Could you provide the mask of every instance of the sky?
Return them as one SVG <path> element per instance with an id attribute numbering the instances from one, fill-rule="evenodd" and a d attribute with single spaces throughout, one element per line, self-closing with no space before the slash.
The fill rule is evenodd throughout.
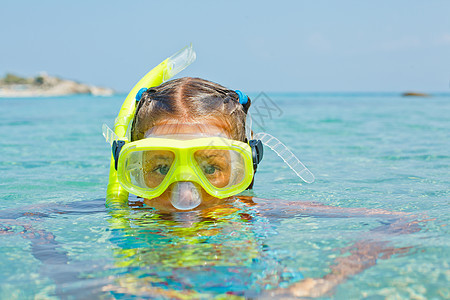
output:
<path id="1" fill-rule="evenodd" d="M 231 88 L 249 92 L 398 92 L 408 91 L 431 92 L 450 92 L 450 1 L 419 0 L 337 1 L 287 1 L 283 0 L 271 1 L 194 1 L 151 1 L 79 0 L 75 1 L 51 0 L 30 1 L 20 0 L 0 0 L 0 77 L 9 72 L 24 76 L 34 76 L 41 72 L 86 83 L 109 87 L 125 93 L 154 66 L 186 45 L 192 43 L 197 53 L 197 60 L 179 75 L 205 78 Z"/>

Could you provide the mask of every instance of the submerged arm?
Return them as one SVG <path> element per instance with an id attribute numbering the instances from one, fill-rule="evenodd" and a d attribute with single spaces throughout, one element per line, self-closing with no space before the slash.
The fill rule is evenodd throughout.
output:
<path id="1" fill-rule="evenodd" d="M 276 297 L 318 297 L 331 294 L 334 289 L 340 284 L 352 276 L 362 272 L 372 266 L 376 264 L 378 259 L 389 259 L 392 255 L 406 253 L 412 249 L 412 247 L 394 247 L 389 245 L 389 242 L 380 240 L 372 239 L 364 239 L 356 242 L 351 246 L 340 249 L 341 254 L 348 253 L 349 255 L 336 258 L 333 265 L 330 268 L 332 271 L 321 278 L 307 278 L 286 288 L 269 291 L 263 296 L 271 298 Z M 413 233 L 419 231 L 418 221 L 410 222 L 395 222 L 385 226 L 383 233 L 404 234 Z M 381 231 L 381 226 L 372 230 L 374 238 L 377 238 L 377 233 Z"/>
<path id="2" fill-rule="evenodd" d="M 270 218 L 271 215 L 278 217 L 282 215 L 286 217 L 295 216 L 304 213 L 308 215 L 315 216 L 340 217 L 362 217 L 362 216 L 386 218 L 393 219 L 391 218 L 411 217 L 411 213 L 400 212 L 396 212 L 380 209 L 373 209 L 357 207 L 358 208 L 339 207 L 327 205 L 316 202 L 295 201 L 287 202 L 283 200 L 273 199 L 264 199 L 247 196 L 239 196 L 238 198 L 247 205 L 256 207 L 259 212 L 263 215 Z"/>
<path id="3" fill-rule="evenodd" d="M 407 247 L 397 248 L 388 246 L 388 242 L 364 240 L 354 243 L 351 247 L 345 248 L 351 255 L 340 257 L 335 259 L 335 264 L 331 266 L 331 272 L 321 278 L 307 278 L 284 289 L 278 289 L 268 293 L 272 296 L 291 295 L 297 297 L 319 297 L 331 293 L 336 286 L 343 282 L 348 278 L 361 272 L 377 263 L 377 259 L 387 259 L 394 255 L 408 252 L 413 247 Z"/>
<path id="4" fill-rule="evenodd" d="M 312 202 L 292 202 L 286 203 L 274 201 L 267 202 L 261 199 L 253 199 L 262 204 L 260 207 L 258 202 L 258 210 L 261 214 L 268 215 L 274 214 L 276 215 L 285 214 L 290 215 L 307 214 L 313 216 L 342 217 L 346 218 L 357 217 L 375 217 L 383 220 L 383 224 L 369 231 L 365 236 L 369 237 L 357 241 L 351 246 L 336 250 L 348 255 L 336 258 L 329 273 L 320 278 L 307 278 L 288 287 L 268 291 L 262 296 L 267 298 L 298 297 L 317 297 L 326 295 L 331 293 L 336 286 L 343 282 L 348 278 L 359 273 L 376 264 L 378 259 L 387 259 L 396 254 L 406 253 L 413 247 L 393 247 L 386 240 L 386 235 L 410 234 L 421 230 L 419 223 L 429 221 L 427 220 L 419 221 L 411 219 L 415 217 L 410 214 L 401 212 L 394 212 L 378 209 L 354 208 L 346 208 L 334 207 Z M 245 199 L 244 202 L 248 203 L 249 199 Z"/>

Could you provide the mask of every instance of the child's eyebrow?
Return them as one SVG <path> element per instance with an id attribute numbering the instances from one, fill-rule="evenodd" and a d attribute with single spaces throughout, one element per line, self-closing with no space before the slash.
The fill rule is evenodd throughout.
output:
<path id="1" fill-rule="evenodd" d="M 200 157 L 209 159 L 210 158 L 214 158 L 218 157 L 219 158 L 223 158 L 225 155 L 222 153 L 207 154 L 205 153 L 206 154 L 199 153 L 201 154 L 196 154 L 196 156 L 200 156 Z"/>
<path id="2" fill-rule="evenodd" d="M 151 156 L 147 159 L 154 159 L 169 160 L 173 158 L 167 155 L 163 155 L 159 154 L 160 155 L 149 155 Z"/>

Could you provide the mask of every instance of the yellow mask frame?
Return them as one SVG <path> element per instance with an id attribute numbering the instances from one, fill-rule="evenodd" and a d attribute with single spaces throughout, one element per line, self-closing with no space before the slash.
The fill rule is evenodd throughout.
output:
<path id="1" fill-rule="evenodd" d="M 246 143 L 221 137 L 205 137 L 189 139 L 178 139 L 158 137 L 152 137 L 125 144 L 121 149 L 117 159 L 117 169 L 118 179 L 122 187 L 134 194 L 143 198 L 150 199 L 160 196 L 172 183 L 180 181 L 188 181 L 196 183 L 203 187 L 207 193 L 217 198 L 226 198 L 237 194 L 248 188 L 252 181 L 254 172 L 252 148 Z M 205 166 L 215 166 L 206 174 L 202 163 L 199 159 L 199 153 L 211 154 L 217 158 L 207 158 L 209 165 Z M 146 175 L 150 178 L 158 178 L 157 182 L 153 182 L 153 187 L 145 181 Z M 213 181 L 217 176 L 226 180 L 221 182 L 221 186 Z M 221 160 L 216 157 L 226 158 L 226 162 L 219 166 Z M 164 174 L 160 173 L 161 164 L 165 169 Z M 166 158 L 162 158 L 162 153 L 166 153 Z M 171 158 L 167 160 L 167 154 Z M 226 173 L 227 176 L 220 177 Z"/>

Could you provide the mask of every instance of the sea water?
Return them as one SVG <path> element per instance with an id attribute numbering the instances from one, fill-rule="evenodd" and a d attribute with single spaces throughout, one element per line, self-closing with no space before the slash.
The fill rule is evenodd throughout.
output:
<path id="1" fill-rule="evenodd" d="M 449 238 L 448 233 L 450 186 L 450 96 L 442 95 L 426 98 L 404 98 L 394 94 L 336 94 L 254 93 L 252 111 L 253 129 L 270 133 L 286 144 L 316 176 L 314 184 L 302 183 L 277 155 L 266 149 L 257 173 L 251 201 L 236 201 L 209 211 L 164 214 L 148 209 L 109 211 L 104 206 L 109 170 L 110 148 L 101 135 L 102 123 L 112 126 L 125 94 L 110 97 L 76 96 L 48 98 L 0 99 L 0 299 L 48 299 L 71 298 L 127 299 L 146 298 L 167 299 L 227 297 L 268 297 L 268 291 L 289 287 L 305 278 L 322 278 L 335 271 L 340 261 L 356 251 L 365 267 L 358 271 L 349 265 L 343 279 L 322 298 L 355 299 L 449 299 Z M 371 248 L 384 250 L 369 259 Z"/>

